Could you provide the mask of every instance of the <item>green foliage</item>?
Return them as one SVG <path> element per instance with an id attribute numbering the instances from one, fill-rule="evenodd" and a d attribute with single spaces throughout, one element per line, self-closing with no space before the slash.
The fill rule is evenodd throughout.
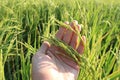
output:
<path id="1" fill-rule="evenodd" d="M 78 80 L 103 80 L 101 79 L 108 80 L 106 79 L 115 80 L 119 80 L 120 78 L 120 7 L 119 2 L 112 1 L 108 1 L 105 5 L 104 1 L 102 2 L 95 0 L 85 0 L 87 1 L 81 0 L 0 0 L 0 80 L 30 80 L 31 78 L 31 59 L 32 57 L 40 46 L 42 42 L 42 39 L 41 41 L 42 36 L 47 37 L 51 34 L 55 34 L 59 27 L 57 23 L 56 25 L 56 20 L 59 25 L 62 25 L 61 20 L 62 22 L 67 21 L 78 20 L 78 22 L 82 24 L 82 31 L 81 33 L 86 36 L 87 40 L 87 42 L 85 45 L 86 49 L 85 47 L 84 55 L 79 58 L 83 58 L 83 62 L 81 64 L 81 69 L 79 75 Z M 69 46 L 65 45 L 59 45 L 64 43 L 62 43 L 62 42 L 55 39 L 56 38 L 51 38 L 51 42 L 55 40 L 58 44 L 59 46 L 63 48 L 67 48 L 68 52 L 73 52 L 70 54 L 74 53 L 74 49 L 73 51 Z M 86 65 L 85 64 L 84 66 L 85 62 L 87 62 Z M 55 20 L 53 18 L 57 19 Z"/>

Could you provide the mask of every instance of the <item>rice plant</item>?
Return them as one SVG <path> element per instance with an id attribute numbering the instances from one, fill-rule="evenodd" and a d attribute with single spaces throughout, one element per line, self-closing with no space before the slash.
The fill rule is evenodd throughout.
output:
<path id="1" fill-rule="evenodd" d="M 116 0 L 110 0 L 108 1 L 102 0 L 101 1 L 95 0 L 44 0 L 0 0 L 0 80 L 31 80 L 31 59 L 32 57 L 40 47 L 42 42 L 44 39 L 49 41 L 52 44 L 59 46 L 64 49 L 65 49 L 69 56 L 70 56 L 79 64 L 81 68 L 79 73 L 78 80 L 120 80 L 120 6 L 120 2 Z M 67 45 L 63 42 L 55 38 L 54 36 L 56 32 L 59 28 L 62 25 L 69 28 L 69 26 L 67 26 L 62 22 L 67 21 L 71 22 L 73 20 L 77 20 L 82 26 L 82 30 L 81 34 L 85 35 L 87 40 L 84 53 L 82 56 L 77 53 L 74 49 Z M 78 57 L 76 58 L 77 55 L 82 60 L 80 62 L 78 58 Z M 77 33 L 78 36 L 81 37 L 81 35 Z"/>

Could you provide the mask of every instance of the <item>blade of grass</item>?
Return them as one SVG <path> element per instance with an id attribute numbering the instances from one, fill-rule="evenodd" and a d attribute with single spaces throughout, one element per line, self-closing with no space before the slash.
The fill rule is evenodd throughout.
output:
<path id="1" fill-rule="evenodd" d="M 120 76 L 120 69 L 107 76 L 102 80 L 108 80 L 106 79 L 113 80 Z"/>

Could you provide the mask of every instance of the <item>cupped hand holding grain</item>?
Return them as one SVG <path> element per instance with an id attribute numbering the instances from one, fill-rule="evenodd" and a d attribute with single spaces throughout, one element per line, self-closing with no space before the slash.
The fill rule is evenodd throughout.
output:
<path id="1" fill-rule="evenodd" d="M 73 59 L 68 56 L 64 56 L 60 54 L 66 54 L 66 52 L 60 48 L 56 46 L 52 45 L 51 45 L 47 42 L 43 42 L 43 44 L 41 46 L 40 50 L 33 56 L 32 61 L 32 80 L 75 80 L 77 79 L 78 71 L 79 73 L 79 68 L 77 64 L 78 63 L 75 63 Z M 72 47 L 81 54 L 82 54 L 84 50 L 84 46 L 82 41 L 79 42 L 79 37 L 74 32 L 63 27 L 60 27 L 57 33 L 56 34 L 56 38 L 57 38 L 63 41 Z M 74 29 L 76 29 L 75 25 L 76 27 L 77 25 L 77 29 L 80 31 L 81 31 L 81 27 L 78 23 L 77 21 L 74 21 L 70 23 L 69 22 L 65 22 L 65 24 L 69 25 Z M 82 38 L 85 42 L 86 41 L 85 36 L 82 36 Z"/>

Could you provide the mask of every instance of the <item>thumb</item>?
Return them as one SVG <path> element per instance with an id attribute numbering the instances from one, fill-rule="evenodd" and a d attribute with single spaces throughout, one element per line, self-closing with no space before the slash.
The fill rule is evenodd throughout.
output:
<path id="1" fill-rule="evenodd" d="M 46 52 L 50 46 L 49 42 L 45 41 L 44 41 L 41 46 L 40 50 L 37 52 L 40 52 L 40 54 L 46 54 Z"/>

